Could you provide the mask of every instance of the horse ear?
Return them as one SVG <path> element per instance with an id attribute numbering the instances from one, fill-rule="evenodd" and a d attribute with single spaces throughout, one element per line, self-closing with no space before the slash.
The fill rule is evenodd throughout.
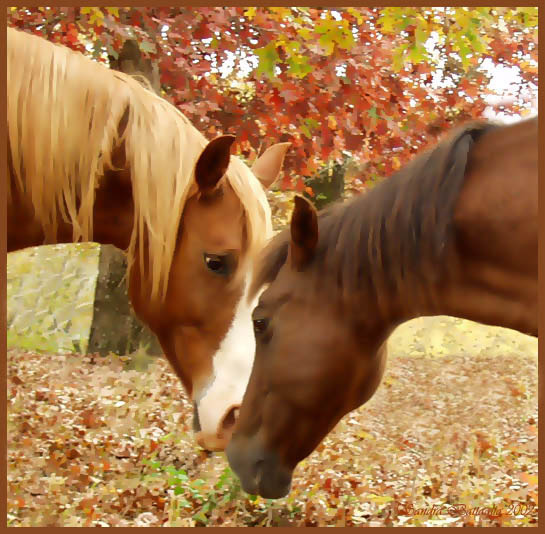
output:
<path id="1" fill-rule="evenodd" d="M 209 142 L 200 155 L 195 168 L 195 179 L 201 194 L 206 195 L 211 193 L 216 187 L 228 168 L 230 157 L 230 148 L 236 137 L 230 135 L 223 135 Z"/>
<path id="2" fill-rule="evenodd" d="M 312 258 L 314 254 L 318 240 L 318 229 L 317 212 L 313 205 L 303 197 L 297 195 L 294 199 L 295 203 L 295 207 L 292 215 L 290 228 L 291 234 L 291 243 L 290 250 L 292 267 L 297 270 L 302 270 Z"/>
<path id="3" fill-rule="evenodd" d="M 268 148 L 253 164 L 251 168 L 254 174 L 261 182 L 265 189 L 269 189 L 277 178 L 282 168 L 285 155 L 292 143 L 278 143 Z"/>

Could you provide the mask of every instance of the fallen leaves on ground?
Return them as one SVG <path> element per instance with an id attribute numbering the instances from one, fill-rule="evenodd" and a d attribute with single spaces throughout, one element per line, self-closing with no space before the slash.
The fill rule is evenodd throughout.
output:
<path id="1" fill-rule="evenodd" d="M 310 457 L 297 466 L 290 496 L 273 502 L 243 493 L 223 454 L 207 454 L 192 441 L 191 404 L 164 358 L 152 360 L 146 371 L 131 370 L 126 358 L 54 354 L 36 354 L 13 350 L 8 352 L 8 526 L 245 526 L 271 525 L 344 526 L 512 526 L 537 525 L 537 353 L 507 352 L 491 356 L 482 351 L 472 354 L 454 351 L 437 358 L 421 352 L 392 351 L 383 383 L 371 401 L 345 417 Z"/>

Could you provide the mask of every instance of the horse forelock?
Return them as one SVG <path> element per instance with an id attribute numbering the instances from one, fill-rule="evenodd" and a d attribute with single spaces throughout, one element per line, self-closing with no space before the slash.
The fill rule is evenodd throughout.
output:
<path id="1" fill-rule="evenodd" d="M 142 232 L 137 229 L 144 229 L 148 237 L 150 283 L 152 299 L 165 297 L 170 269 L 177 242 L 178 231 L 184 208 L 194 184 L 195 163 L 208 141 L 180 111 L 166 101 L 153 95 L 153 101 L 147 92 L 138 92 L 138 98 L 132 98 L 125 143 L 132 176 L 136 218 L 135 230 L 129 251 L 129 260 L 134 257 L 135 246 L 142 238 Z M 232 156 L 226 175 L 226 180 L 242 204 L 245 214 L 247 245 L 243 252 L 240 272 L 245 271 L 246 260 L 254 256 L 272 233 L 270 208 L 263 188 L 246 164 L 236 156 Z M 142 157 L 142 146 L 147 148 L 146 157 Z M 141 254 L 139 260 L 144 262 Z"/>
<path id="2" fill-rule="evenodd" d="M 273 234 L 271 210 L 265 191 L 261 183 L 246 164 L 236 156 L 232 156 L 226 175 L 228 181 L 243 206 L 245 216 L 246 232 L 246 244 L 235 280 L 238 284 L 252 266 L 250 265 L 257 257 Z"/>
<path id="3" fill-rule="evenodd" d="M 434 147 L 419 155 L 406 166 L 370 191 L 343 203 L 337 203 L 321 211 L 318 216 L 319 238 L 314 256 L 306 269 L 305 276 L 312 279 L 317 291 L 325 292 L 345 302 L 364 291 L 375 296 L 380 307 L 382 298 L 393 291 L 403 294 L 417 289 L 422 280 L 438 280 L 443 274 L 440 261 L 452 241 L 452 223 L 455 204 L 464 181 L 471 146 L 481 134 L 496 126 L 488 123 L 475 122 L 460 128 Z M 264 250 L 257 265 L 251 289 L 252 295 L 267 284 L 273 282 L 287 260 L 290 238 L 289 228 L 276 236 Z"/>
<path id="4" fill-rule="evenodd" d="M 134 224 L 128 252 L 129 265 L 137 259 L 149 285 L 148 292 L 152 300 L 165 297 L 181 217 L 194 177 L 195 162 L 208 141 L 177 108 L 145 88 L 133 77 L 107 68 L 65 47 L 53 44 L 41 38 L 8 28 L 8 128 L 12 162 L 18 186 L 31 196 L 36 215 L 44 227 L 47 239 L 54 240 L 59 215 L 73 224 L 73 241 L 92 239 L 94 193 L 106 167 L 111 165 L 112 150 L 124 141 L 126 165 L 130 168 L 134 205 Z M 247 229 L 247 247 L 243 259 L 255 255 L 272 233 L 270 210 L 263 187 L 251 171 L 239 158 L 232 156 L 226 179 L 243 205 Z M 118 128 L 120 120 L 128 109 L 128 120 L 120 139 Z"/>

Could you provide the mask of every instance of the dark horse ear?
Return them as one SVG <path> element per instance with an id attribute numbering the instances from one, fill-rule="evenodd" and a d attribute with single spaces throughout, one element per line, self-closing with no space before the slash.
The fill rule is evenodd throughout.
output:
<path id="1" fill-rule="evenodd" d="M 236 137 L 231 135 L 223 135 L 209 142 L 199 157 L 195 169 L 195 179 L 201 193 L 204 196 L 211 194 L 226 171 L 229 164 L 230 156 L 230 148 Z"/>
<path id="2" fill-rule="evenodd" d="M 290 249 L 291 257 L 291 266 L 297 270 L 302 270 L 312 258 L 318 241 L 318 229 L 317 212 L 313 205 L 303 197 L 299 196 L 294 196 L 295 206 L 292 214 L 290 230 L 291 232 L 291 245 Z"/>

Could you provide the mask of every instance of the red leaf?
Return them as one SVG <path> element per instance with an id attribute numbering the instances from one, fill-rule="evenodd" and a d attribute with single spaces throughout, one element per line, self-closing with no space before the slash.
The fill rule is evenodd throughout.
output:
<path id="1" fill-rule="evenodd" d="M 199 26 L 193 33 L 194 38 L 199 39 L 207 39 L 214 36 L 212 32 L 210 30 L 207 24 L 200 24 Z"/>
<path id="2" fill-rule="evenodd" d="M 296 183 L 294 189 L 298 192 L 302 192 L 305 190 L 305 186 L 304 181 L 300 178 L 299 178 Z"/>
<path id="3" fill-rule="evenodd" d="M 292 182 L 291 176 L 287 173 L 284 173 L 281 182 L 280 181 L 282 190 L 287 190 L 291 188 Z"/>
<path id="4" fill-rule="evenodd" d="M 377 135 L 381 136 L 385 134 L 388 130 L 387 124 L 385 120 L 379 120 L 376 126 L 375 131 Z"/>

